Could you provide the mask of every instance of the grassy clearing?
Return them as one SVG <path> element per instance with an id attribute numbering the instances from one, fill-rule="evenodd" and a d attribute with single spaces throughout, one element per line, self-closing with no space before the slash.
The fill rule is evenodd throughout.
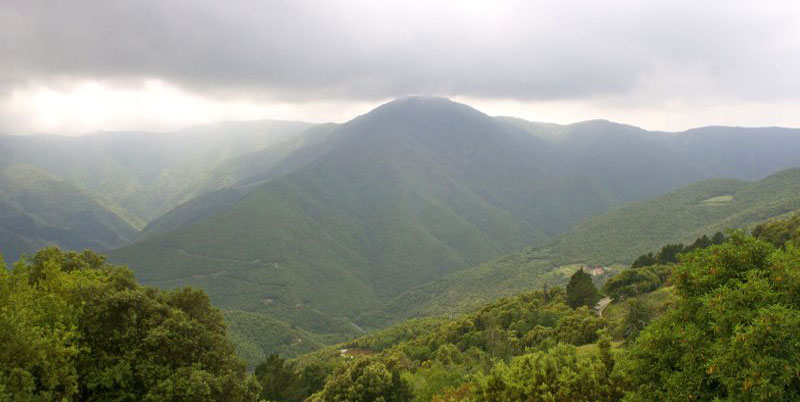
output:
<path id="1" fill-rule="evenodd" d="M 730 203 L 733 199 L 733 195 L 723 195 L 721 196 L 717 196 L 706 199 L 700 202 L 702 205 L 711 206 L 717 206 L 726 204 Z"/>

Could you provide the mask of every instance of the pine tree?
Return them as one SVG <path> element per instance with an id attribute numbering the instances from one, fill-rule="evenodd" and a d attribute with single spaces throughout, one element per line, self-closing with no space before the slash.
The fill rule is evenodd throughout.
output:
<path id="1" fill-rule="evenodd" d="M 597 289 L 592 282 L 591 276 L 583 271 L 583 267 L 572 275 L 566 288 L 567 296 L 567 304 L 574 309 L 582 306 L 594 307 L 601 297 Z"/>

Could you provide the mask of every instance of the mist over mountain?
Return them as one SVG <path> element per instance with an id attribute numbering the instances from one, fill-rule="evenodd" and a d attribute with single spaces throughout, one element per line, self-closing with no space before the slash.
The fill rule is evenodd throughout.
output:
<path id="1" fill-rule="evenodd" d="M 81 137 L 1 136 L 0 149 L 10 157 L 3 159 L 2 208 L 3 254 L 10 260 L 49 244 L 75 249 L 89 247 L 106 250 L 124 245 L 111 253 L 112 261 L 129 265 L 143 282 L 163 287 L 193 285 L 208 291 L 216 305 L 232 311 L 229 320 L 263 318 L 282 328 L 296 328 L 311 343 L 322 344 L 425 311 L 463 302 L 439 299 L 454 292 L 483 301 L 480 290 L 453 291 L 486 282 L 485 289 L 518 288 L 505 280 L 526 285 L 561 278 L 550 256 L 538 258 L 526 279 L 515 278 L 517 270 L 490 273 L 481 263 L 530 247 L 544 246 L 561 234 L 588 230 L 599 238 L 584 234 L 561 254 L 603 243 L 607 229 L 587 230 L 584 221 L 629 202 L 645 200 L 707 178 L 753 179 L 800 164 L 800 136 L 796 129 L 707 127 L 679 133 L 653 132 L 600 119 L 568 125 L 531 122 L 510 117 L 491 117 L 468 106 L 436 97 L 407 97 L 392 101 L 344 124 L 313 124 L 270 121 L 216 124 L 167 133 L 105 133 Z M 287 339 L 286 344 L 271 344 L 274 350 L 300 350 Z M 656 235 L 647 244 L 657 244 L 666 238 Z"/>
<path id="2" fill-rule="evenodd" d="M 0 162 L 0 166 L 22 163 L 34 166 L 94 194 L 117 203 L 136 219 L 134 225 L 140 228 L 149 221 L 196 195 L 211 171 L 224 161 L 268 146 L 286 141 L 312 125 L 306 123 L 275 121 L 254 121 L 211 124 L 168 133 L 124 132 L 97 133 L 78 137 L 48 136 L 0 136 L 0 151 L 4 156 Z"/>
<path id="3" fill-rule="evenodd" d="M 576 221 L 622 201 L 579 178 L 566 177 L 554 171 L 555 159 L 547 144 L 518 129 L 510 128 L 469 107 L 438 98 L 406 98 L 388 104 L 335 129 L 319 147 L 327 150 L 313 161 L 256 188 L 239 201 L 210 216 L 173 231 L 148 238 L 112 253 L 112 260 L 129 264 L 145 282 L 168 286 L 185 282 L 208 289 L 221 307 L 271 313 L 297 324 L 298 309 L 320 311 L 332 317 L 354 317 L 368 306 L 402 290 L 453 271 L 548 238 L 553 231 L 563 230 Z"/>
<path id="4" fill-rule="evenodd" d="M 442 98 L 410 97 L 393 101 L 347 123 L 320 128 L 322 133 L 255 175 L 240 180 L 238 184 L 191 200 L 151 223 L 138 242 L 112 252 L 111 260 L 129 265 L 145 283 L 168 287 L 190 284 L 207 290 L 216 304 L 224 308 L 266 314 L 320 336 L 338 336 L 395 320 L 394 312 L 379 318 L 369 311 L 409 290 L 482 262 L 530 246 L 542 245 L 586 219 L 629 201 L 641 200 L 720 173 L 730 152 L 746 152 L 747 142 L 738 137 L 715 148 L 701 158 L 681 152 L 687 141 L 703 141 L 704 132 L 658 133 L 604 121 L 593 121 L 564 126 L 490 117 L 469 107 Z M 764 162 L 723 172 L 750 177 L 794 163 L 785 150 L 800 145 L 796 129 L 734 129 L 746 138 L 754 136 L 772 141 L 770 146 L 755 150 L 764 153 Z M 238 157 L 258 165 L 258 152 Z M 775 154 L 788 156 L 776 161 Z"/>
<path id="5" fill-rule="evenodd" d="M 128 220 L 124 219 L 125 214 L 123 209 L 109 201 L 96 198 L 70 183 L 55 177 L 33 166 L 20 164 L 6 166 L 0 170 L 0 242 L 3 256 L 11 261 L 15 261 L 22 253 L 31 251 L 53 244 L 75 249 L 92 248 L 103 251 L 119 246 L 130 240 L 137 231 Z"/>
<path id="6" fill-rule="evenodd" d="M 18 246 L 5 246 L 2 253 L 13 262 L 22 252 L 32 252 L 44 245 L 52 244 L 74 249 L 93 247 L 103 250 L 119 246 L 134 239 L 139 231 L 150 221 L 178 205 L 195 197 L 227 186 L 259 170 L 245 167 L 222 169 L 226 166 L 236 166 L 238 156 L 261 150 L 260 164 L 266 167 L 272 161 L 278 160 L 292 149 L 292 138 L 313 125 L 305 123 L 274 121 L 255 121 L 207 125 L 168 133 L 149 133 L 117 132 L 92 134 L 80 137 L 0 135 L 0 169 L 6 178 L 0 192 L 11 194 L 23 190 L 18 186 L 27 185 L 23 199 L 7 202 L 7 208 L 27 209 L 36 205 L 50 206 L 39 210 L 59 222 L 54 226 L 63 232 L 56 234 L 48 219 L 31 220 L 18 218 L 10 234 Z M 127 228 L 123 230 L 89 230 L 80 226 L 90 224 L 74 217 L 81 207 L 93 210 L 88 219 L 121 221 Z M 78 201 L 71 194 L 79 194 L 86 200 Z M 48 227 L 49 235 L 42 235 L 42 227 Z M 3 223 L 6 228 L 12 221 L 8 218 Z M 41 184 L 48 181 L 52 182 L 48 187 Z M 17 211 L 13 216 L 23 216 Z"/>

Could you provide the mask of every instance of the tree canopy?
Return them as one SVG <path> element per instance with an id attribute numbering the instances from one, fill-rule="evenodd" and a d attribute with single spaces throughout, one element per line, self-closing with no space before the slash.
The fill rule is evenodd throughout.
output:
<path id="1" fill-rule="evenodd" d="M 599 292 L 593 283 L 590 275 L 582 270 L 581 268 L 572 275 L 566 288 L 567 296 L 566 300 L 568 305 L 573 308 L 576 308 L 582 306 L 586 306 L 593 308 L 601 298 Z"/>
<path id="2" fill-rule="evenodd" d="M 633 401 L 706 401 L 719 400 L 742 401 L 787 401 L 800 399 L 800 343 L 796 342 L 800 326 L 800 249 L 792 247 L 781 250 L 764 241 L 738 233 L 725 243 L 688 254 L 675 269 L 673 279 L 679 299 L 673 309 L 642 331 L 632 349 L 626 371 L 634 386 L 626 400 Z"/>
<path id="3" fill-rule="evenodd" d="M 244 364 L 236 357 L 227 341 L 222 316 L 212 305 L 204 292 L 187 288 L 166 291 L 140 286 L 128 269 L 107 264 L 104 258 L 90 251 L 64 252 L 56 248 L 47 248 L 15 264 L 12 270 L 0 267 L 0 351 L 0 400 L 31 401 L 234 401 L 256 401 L 259 385 L 247 376 Z"/>

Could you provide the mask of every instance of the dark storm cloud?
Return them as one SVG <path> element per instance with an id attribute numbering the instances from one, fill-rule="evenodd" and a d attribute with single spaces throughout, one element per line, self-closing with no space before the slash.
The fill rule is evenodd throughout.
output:
<path id="1" fill-rule="evenodd" d="M 6 90 L 37 82 L 52 86 L 80 79 L 107 80 L 117 85 L 135 84 L 142 79 L 157 78 L 176 84 L 188 90 L 215 96 L 268 97 L 274 99 L 379 99 L 411 93 L 428 93 L 528 100 L 577 99 L 645 91 L 659 92 L 655 96 L 670 96 L 674 93 L 760 98 L 796 97 L 800 88 L 799 70 L 798 9 L 793 3 L 687 2 L 574 2 L 440 2 L 217 1 L 3 1 L 0 12 L 0 83 Z"/>

